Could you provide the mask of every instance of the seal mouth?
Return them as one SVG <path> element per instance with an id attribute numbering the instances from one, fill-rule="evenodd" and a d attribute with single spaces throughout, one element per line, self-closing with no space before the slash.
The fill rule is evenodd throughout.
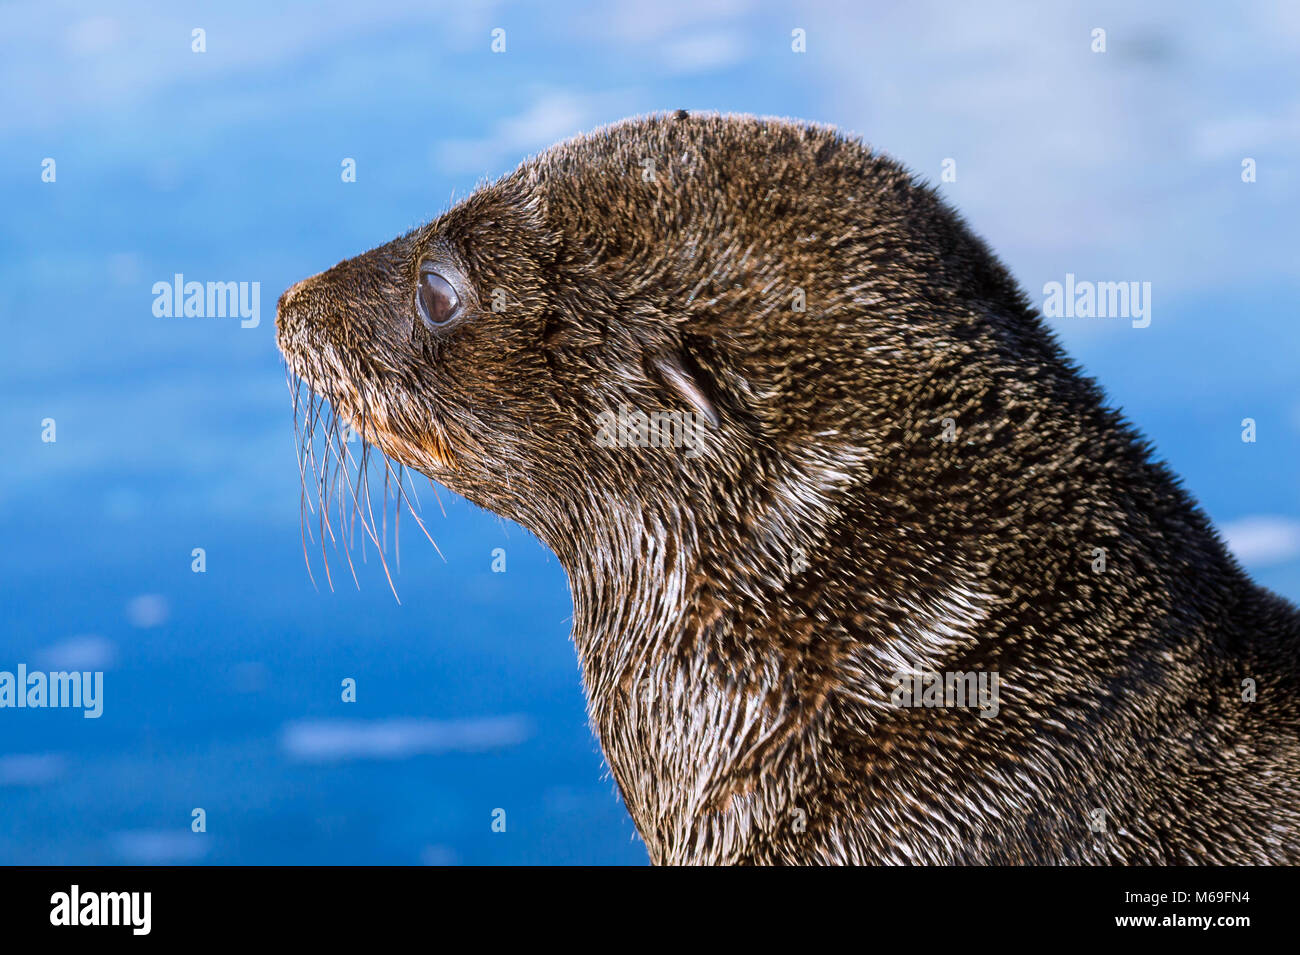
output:
<path id="1" fill-rule="evenodd" d="M 299 351 L 282 347 L 286 368 L 286 382 L 292 400 L 297 458 L 302 488 L 300 502 L 304 560 L 314 586 L 309 544 L 319 547 L 327 583 L 334 590 L 329 551 L 343 549 L 354 583 L 360 587 L 352 552 L 359 535 L 362 563 L 367 559 L 367 539 L 374 546 L 395 598 L 400 602 L 386 555 L 389 543 L 389 502 L 394 504 L 391 541 L 400 572 L 400 530 L 402 511 L 406 509 L 440 556 L 444 556 L 420 516 L 420 506 L 410 471 L 453 470 L 455 460 L 445 439 L 433 433 L 425 441 L 412 441 L 391 420 L 383 402 L 367 403 L 363 392 L 345 375 L 322 374 L 321 362 L 303 360 Z M 377 511 L 370 486 L 372 450 L 377 450 L 383 466 L 382 493 Z"/>
<path id="2" fill-rule="evenodd" d="M 418 470 L 455 470 L 455 457 L 446 438 L 436 431 L 429 431 L 418 437 L 412 437 L 410 430 L 393 421 L 386 409 L 386 401 L 367 401 L 360 390 L 347 379 L 341 379 L 337 386 L 325 386 L 290 367 L 291 387 L 295 394 L 305 388 L 327 409 L 326 422 L 336 421 L 346 435 L 357 435 L 366 444 L 377 448 L 388 458 L 404 466 Z"/>

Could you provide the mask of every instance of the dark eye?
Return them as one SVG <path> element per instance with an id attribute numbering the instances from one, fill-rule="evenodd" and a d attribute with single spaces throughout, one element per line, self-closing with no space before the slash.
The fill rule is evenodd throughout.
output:
<path id="1" fill-rule="evenodd" d="M 456 291 L 448 281 L 436 272 L 424 271 L 420 275 L 417 293 L 417 303 L 421 319 L 429 330 L 436 330 L 445 326 L 457 316 L 460 304 Z"/>

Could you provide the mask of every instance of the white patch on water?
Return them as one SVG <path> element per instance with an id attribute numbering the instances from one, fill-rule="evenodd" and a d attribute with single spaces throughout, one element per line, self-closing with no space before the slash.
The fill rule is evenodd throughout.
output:
<path id="1" fill-rule="evenodd" d="M 109 842 L 112 854 L 127 864 L 147 865 L 197 862 L 207 855 L 212 843 L 206 834 L 192 832 L 187 829 L 171 830 L 130 830 L 117 832 L 110 835 Z"/>
<path id="2" fill-rule="evenodd" d="M 524 716 L 509 715 L 488 718 L 443 721 L 428 719 L 346 720 L 313 720 L 292 722 L 283 727 L 280 734 L 280 747 L 291 759 L 302 762 L 336 762 L 361 759 L 394 760 L 413 756 L 458 752 L 484 752 L 519 745 L 532 737 L 532 722 Z"/>
<path id="3" fill-rule="evenodd" d="M 87 634 L 72 637 L 43 648 L 36 655 L 41 664 L 52 670 L 70 670 L 89 671 L 110 669 L 117 660 L 117 645 L 103 636 Z"/>
<path id="4" fill-rule="evenodd" d="M 1300 555 L 1300 521 L 1290 518 L 1277 516 L 1255 515 L 1222 525 L 1221 532 L 1229 548 L 1241 563 L 1253 567 L 1260 567 L 1288 562 Z"/>
<path id="5" fill-rule="evenodd" d="M 62 778 L 66 774 L 67 760 L 63 755 L 48 753 L 14 754 L 0 756 L 0 787 L 20 787 L 44 785 Z"/>

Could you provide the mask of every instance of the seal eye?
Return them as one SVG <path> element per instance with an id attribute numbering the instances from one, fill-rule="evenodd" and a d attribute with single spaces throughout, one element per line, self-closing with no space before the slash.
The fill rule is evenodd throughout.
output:
<path id="1" fill-rule="evenodd" d="M 444 277 L 433 271 L 423 271 L 420 276 L 417 293 L 417 302 L 420 316 L 425 326 L 431 330 L 436 330 L 446 326 L 457 316 L 460 304 L 459 298 L 454 288 Z"/>

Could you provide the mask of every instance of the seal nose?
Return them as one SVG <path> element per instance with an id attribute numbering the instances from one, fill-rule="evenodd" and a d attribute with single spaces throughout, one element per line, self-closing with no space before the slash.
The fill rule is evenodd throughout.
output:
<path id="1" fill-rule="evenodd" d="M 292 304 L 292 300 L 304 289 L 318 278 L 320 273 L 298 282 L 288 288 L 282 295 L 279 300 L 277 307 L 278 312 L 282 311 Z"/>
<path id="2" fill-rule="evenodd" d="M 305 285 L 308 280 L 302 280 L 292 285 L 281 297 L 280 302 L 281 306 L 289 304 L 292 299 Z"/>
<path id="3" fill-rule="evenodd" d="M 278 300 L 276 320 L 277 338 L 282 350 L 293 343 L 295 337 L 291 332 L 291 326 L 302 324 L 301 308 L 295 310 L 294 301 L 319 278 L 322 272 L 295 283 L 286 290 Z"/>

